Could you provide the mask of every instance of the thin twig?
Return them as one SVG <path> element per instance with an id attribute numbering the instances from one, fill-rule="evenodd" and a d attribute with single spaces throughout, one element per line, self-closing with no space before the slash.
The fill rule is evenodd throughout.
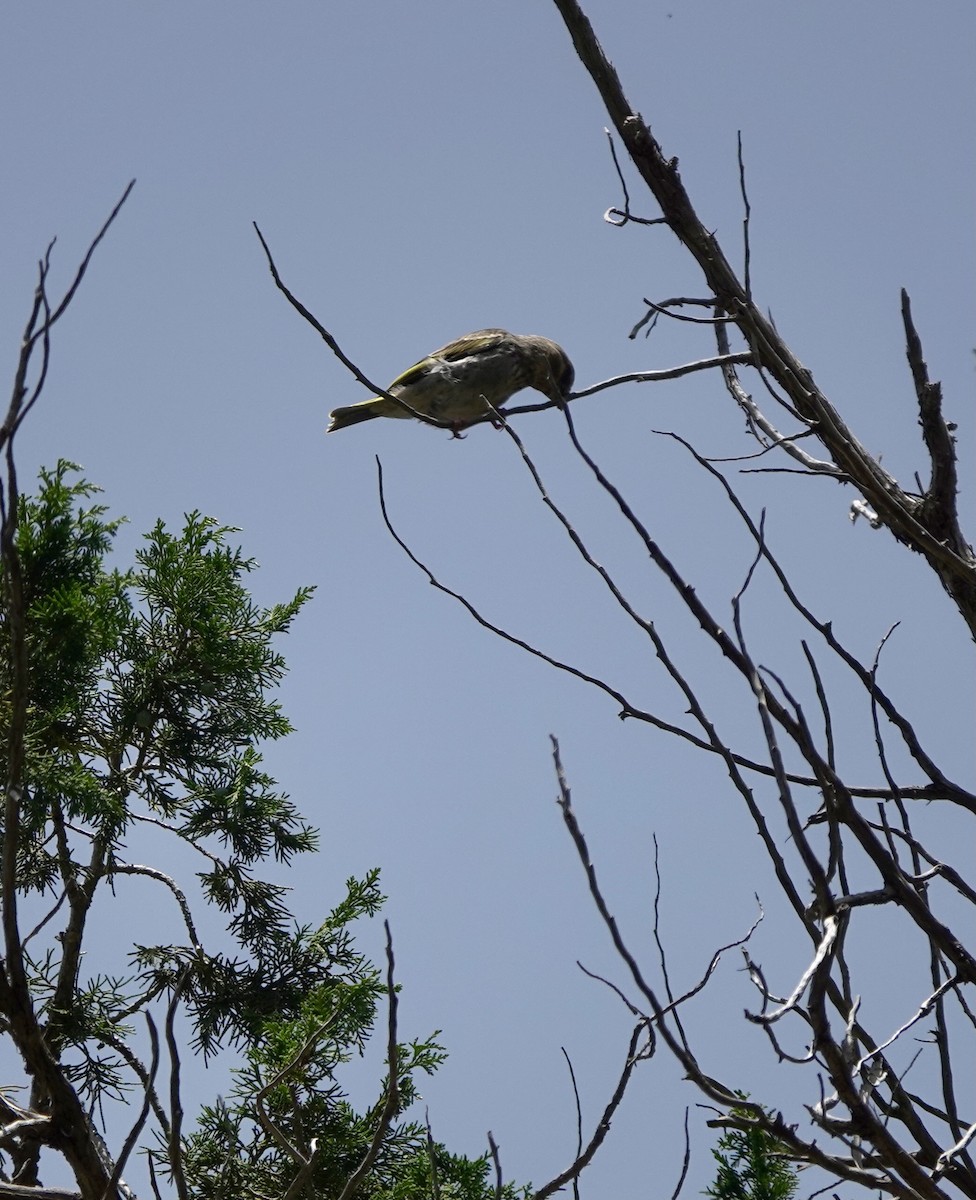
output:
<path id="1" fill-rule="evenodd" d="M 568 1168 L 532 1194 L 531 1200 L 543 1200 L 561 1189 L 570 1181 L 576 1181 L 581 1173 L 592 1160 L 608 1134 L 612 1120 L 622 1100 L 634 1069 L 642 1057 L 638 1052 L 638 1045 L 646 1023 L 642 1021 L 637 1024 L 632 1032 L 624 1065 L 613 1093 L 589 1142 Z"/>
<path id="2" fill-rule="evenodd" d="M 683 1130 L 684 1134 L 684 1151 L 681 1170 L 675 1188 L 672 1193 L 671 1200 L 678 1200 L 687 1177 L 690 1165 L 691 1147 L 689 1125 L 689 1110 L 686 1105 L 684 1116 Z"/>
<path id="3" fill-rule="evenodd" d="M 576 959 L 576 965 L 587 977 L 603 984 L 616 994 L 633 1017 L 647 1017 L 645 1013 L 630 1001 L 621 988 L 611 980 L 589 969 L 580 961 Z"/>
<path id="4" fill-rule="evenodd" d="M 574 1068 L 570 1057 L 565 1048 L 561 1047 L 562 1053 L 566 1061 L 569 1070 L 574 1096 L 576 1115 L 577 1137 L 576 1159 L 578 1160 L 582 1153 L 583 1145 L 583 1135 L 581 1102 Z M 579 1193 L 578 1176 L 574 1176 L 572 1181 L 574 1199 L 579 1200 Z"/>
<path id="5" fill-rule="evenodd" d="M 0 447 L 12 437 L 40 396 L 43 387 L 49 353 L 44 354 L 44 368 L 29 397 L 26 401 L 26 372 L 34 347 L 39 339 L 43 341 L 49 339 L 51 328 L 63 315 L 76 295 L 96 250 L 106 235 L 135 186 L 134 178 L 126 187 L 121 197 L 90 244 L 69 286 L 56 307 L 47 311 L 44 321 L 38 329 L 32 320 L 28 325 L 29 334 L 22 343 L 21 358 L 10 407 L 0 432 Z M 40 282 L 36 299 L 46 307 L 46 279 L 50 262 L 50 255 L 54 245 L 53 239 L 40 266 Z M 39 311 L 35 303 L 34 316 Z"/>
<path id="6" fill-rule="evenodd" d="M 501 1200 L 503 1193 L 503 1180 L 499 1149 L 491 1130 L 486 1133 L 490 1155 L 493 1163 L 495 1175 L 495 1181 L 494 1194 L 495 1200 Z"/>
<path id="7" fill-rule="evenodd" d="M 387 965 L 386 986 L 388 1002 L 388 1028 L 387 1047 L 388 1079 L 385 1097 L 370 1144 L 362 1160 L 350 1176 L 340 1194 L 338 1200 L 350 1200 L 361 1185 L 375 1162 L 395 1116 L 399 1109 L 400 1098 L 399 1083 L 399 1050 L 397 1040 L 397 1014 L 398 1002 L 394 976 L 395 963 L 389 922 L 384 920 Z"/>
<path id="8" fill-rule="evenodd" d="M 611 207 L 604 215 L 604 220 L 620 228 L 629 222 L 648 226 L 662 224 L 666 224 L 666 218 L 643 218 L 634 216 L 630 211 L 630 198 L 626 182 L 619 162 L 613 137 L 609 129 L 605 129 L 613 162 L 624 197 L 624 208 Z"/>
<path id="9" fill-rule="evenodd" d="M 535 413 L 555 408 L 562 409 L 566 403 L 590 396 L 607 389 L 628 383 L 653 383 L 681 378 L 704 370 L 721 369 L 731 365 L 748 365 L 753 361 L 748 351 L 698 360 L 675 367 L 623 374 L 573 392 L 559 401 L 547 400 L 505 407 L 502 415 L 507 418 L 528 413 Z M 495 414 L 490 413 L 469 422 L 470 426 L 497 421 Z"/>
<path id="10" fill-rule="evenodd" d="M 166 1041 L 171 1063 L 170 1074 L 170 1129 L 167 1144 L 170 1170 L 179 1200 L 189 1200 L 189 1191 L 183 1166 L 182 1143 L 182 1123 L 184 1114 L 181 1091 L 181 1063 L 178 1044 L 175 1034 L 175 1020 L 182 992 L 190 977 L 191 967 L 186 967 L 175 985 L 167 1010 L 164 1028 Z"/>
<path id="11" fill-rule="evenodd" d="M 441 1194 L 438 1169 L 436 1159 L 436 1147 L 433 1136 L 428 1111 L 425 1107 L 426 1144 L 427 1156 L 431 1174 L 431 1192 L 432 1200 L 440 1200 Z"/>
<path id="12" fill-rule="evenodd" d="M 373 383 L 362 371 L 354 361 L 347 356 L 335 338 L 291 291 L 282 279 L 267 243 L 257 223 L 253 221 L 253 226 L 264 250 L 273 279 L 277 287 L 296 311 L 316 330 L 335 355 L 353 376 L 376 396 L 386 399 L 403 409 L 407 414 L 422 422 L 438 428 L 455 429 L 450 421 L 442 421 L 414 409 L 400 397 Z"/>
<path id="13" fill-rule="evenodd" d="M 942 413 L 942 391 L 940 383 L 930 381 L 921 343 L 912 315 L 910 299 L 906 290 L 901 290 L 901 309 L 906 338 L 907 356 L 915 387 L 919 411 L 919 421 L 931 465 L 931 478 L 923 498 L 923 503 L 929 523 L 947 538 L 957 542 L 962 536 L 959 528 L 957 506 L 958 477 L 955 444 L 952 432 Z"/>
<path id="14" fill-rule="evenodd" d="M 740 129 L 737 133 L 737 157 L 739 173 L 740 194 L 742 198 L 744 211 L 743 222 L 743 282 L 746 295 L 751 302 L 752 298 L 751 279 L 751 259 L 750 236 L 751 207 L 746 186 L 745 168 L 744 163 L 742 133 Z"/>
<path id="15" fill-rule="evenodd" d="M 872 674 L 840 641 L 834 632 L 832 622 L 818 620 L 808 607 L 803 604 L 784 570 L 762 537 L 757 526 L 723 475 L 710 464 L 686 439 L 670 431 L 660 431 L 661 435 L 677 441 L 715 479 L 754 540 L 762 547 L 763 556 L 771 568 L 791 605 L 821 636 L 830 648 L 856 676 L 870 696 L 874 696 L 888 720 L 899 730 L 906 748 L 925 774 L 943 793 L 944 797 L 976 814 L 976 796 L 949 780 L 930 756 L 926 754 L 914 729 L 881 688 Z M 885 796 L 890 796 L 890 789 L 885 789 Z"/>
<path id="16" fill-rule="evenodd" d="M 143 876 L 164 884 L 173 895 L 179 907 L 193 950 L 202 951 L 202 944 L 199 939 L 189 904 L 185 894 L 172 878 L 157 868 L 145 865 L 129 864 L 113 861 L 108 876 L 121 875 Z"/>
<path id="17" fill-rule="evenodd" d="M 125 1165 L 134 1147 L 152 1106 L 152 1097 L 154 1084 L 160 1058 L 159 1040 L 157 1031 L 151 1016 L 147 1011 L 145 1015 L 151 1046 L 151 1057 L 147 1080 L 144 1086 L 143 1102 L 139 1114 L 130 1131 L 117 1158 L 111 1178 L 103 1194 L 102 1200 L 108 1200 L 120 1182 Z"/>
<path id="18" fill-rule="evenodd" d="M 728 323 L 730 318 L 724 315 L 719 314 L 708 317 L 697 317 L 672 311 L 674 307 L 686 304 L 694 304 L 715 310 L 718 302 L 714 299 L 699 300 L 688 298 L 679 298 L 656 302 L 644 296 L 643 301 L 649 308 L 650 312 L 655 318 L 660 315 L 668 317 L 676 321 L 696 325 L 712 327 L 716 326 L 721 327 Z M 632 339 L 643 322 L 638 322 L 629 335 Z M 750 353 L 749 361 L 754 362 Z"/>

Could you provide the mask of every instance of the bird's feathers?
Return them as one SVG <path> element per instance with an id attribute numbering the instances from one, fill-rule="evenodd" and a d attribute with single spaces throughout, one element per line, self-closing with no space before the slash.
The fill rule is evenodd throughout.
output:
<path id="1" fill-rule="evenodd" d="M 463 335 L 430 354 L 410 367 L 395 379 L 387 390 L 397 386 L 407 386 L 415 382 L 440 362 L 456 362 L 462 359 L 485 353 L 498 345 L 507 335 L 503 329 L 487 329 Z"/>
<path id="2" fill-rule="evenodd" d="M 401 418 L 418 415 L 457 429 L 492 414 L 515 393 L 529 386 L 558 402 L 566 397 L 575 379 L 571 361 L 559 345 L 538 335 L 519 335 L 491 327 L 463 335 L 418 361 L 397 377 L 387 389 L 393 399 L 381 395 L 333 410 L 328 432 L 380 416 Z"/>

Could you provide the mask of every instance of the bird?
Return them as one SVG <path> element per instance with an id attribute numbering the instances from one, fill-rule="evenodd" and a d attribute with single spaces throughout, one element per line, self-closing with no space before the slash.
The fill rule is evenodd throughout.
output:
<path id="1" fill-rule="evenodd" d="M 461 428 L 499 409 L 514 393 L 529 387 L 558 403 L 567 399 L 575 379 L 574 367 L 564 350 L 557 343 L 538 335 L 518 335 L 499 328 L 487 328 L 462 335 L 408 368 L 387 387 L 389 394 L 403 401 L 403 406 L 385 397 L 374 397 L 331 411 L 328 433 L 377 417 L 405 418 L 418 414 L 448 425 L 458 437 Z"/>

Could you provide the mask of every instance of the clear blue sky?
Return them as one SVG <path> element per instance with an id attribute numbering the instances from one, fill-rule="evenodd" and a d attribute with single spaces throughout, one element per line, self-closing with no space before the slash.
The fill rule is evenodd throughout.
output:
<path id="1" fill-rule="evenodd" d="M 0 203 L 0 343 L 11 377 L 40 253 L 56 233 L 54 281 L 63 283 L 130 177 L 139 183 L 56 337 L 48 391 L 19 440 L 23 478 L 62 455 L 78 461 L 132 523 L 120 540 L 127 550 L 152 522 L 198 508 L 242 529 L 242 545 L 262 563 L 255 590 L 268 603 L 312 582 L 319 591 L 283 647 L 292 667 L 282 699 L 299 732 L 267 755 L 274 773 L 323 832 L 323 854 L 293 871 L 296 910 L 312 922 L 337 900 L 346 876 L 382 866 L 404 991 L 403 1034 L 441 1028 L 451 1059 L 424 1091 L 436 1133 L 455 1150 L 478 1154 L 491 1127 L 509 1177 L 542 1182 L 572 1159 L 575 1115 L 560 1045 L 574 1057 L 589 1130 L 609 1095 L 626 1046 L 627 1018 L 614 997 L 579 974 L 574 961 L 619 976 L 557 813 L 547 734 L 559 735 L 576 802 L 616 912 L 635 949 L 650 956 L 651 834 L 663 847 L 664 927 L 678 989 L 753 921 L 757 891 L 770 912 L 757 953 L 787 992 L 801 964 L 771 878 L 719 769 L 643 727 L 619 722 L 611 702 L 497 642 L 424 582 L 385 533 L 378 511 L 374 454 L 383 459 L 392 516 L 415 550 L 499 623 L 623 687 L 636 701 L 680 722 L 683 704 L 539 503 L 507 437 L 482 427 L 460 442 L 410 422 L 376 421 L 325 439 L 327 411 L 364 393 L 274 289 L 250 223 L 260 223 L 286 280 L 372 378 L 385 381 L 446 339 L 487 324 L 546 334 L 567 347 L 582 386 L 617 373 L 672 365 L 713 352 L 705 336 L 669 325 L 647 341 L 626 340 L 646 297 L 701 294 L 701 279 L 666 231 L 610 228 L 601 214 L 621 199 L 603 133 L 606 117 L 550 0 L 133 4 L 7 5 L 0 55 L 4 188 Z M 698 209 L 735 259 L 741 231 L 735 133 L 742 130 L 753 211 L 753 290 L 856 431 L 904 484 L 926 470 L 899 321 L 898 288 L 909 288 L 932 375 L 944 381 L 947 415 L 958 422 L 965 512 L 973 513 L 973 7 L 969 2 L 856 4 L 589 2 L 588 13 L 631 98 L 680 169 Z M 867 657 L 893 622 L 904 622 L 885 659 L 889 682 L 950 774 L 968 770 L 973 692 L 960 621 L 923 564 L 846 514 L 854 494 L 809 478 L 744 476 L 741 489 L 814 608 Z M 612 390 L 577 404 L 580 434 L 641 510 L 657 538 L 725 619 L 752 552 L 711 484 L 657 428 L 679 431 L 707 455 L 745 454 L 752 447 L 717 378 Z M 553 491 L 644 611 L 653 613 L 743 749 L 758 744 L 753 713 L 575 462 L 558 416 L 548 412 L 518 422 Z M 671 1193 L 683 1110 L 697 1099 L 662 1057 L 646 1067 L 585 1185 L 590 1196 Z M 738 1020 L 751 994 L 731 961 L 690 1020 L 714 1058 L 703 1064 L 804 1121 L 793 1082 L 776 1074 L 761 1038 Z M 768 589 L 758 588 L 746 620 L 765 662 L 799 679 L 799 642 Z M 866 710 L 837 679 L 842 748 L 852 775 L 873 782 Z M 708 1179 L 710 1134 L 695 1116 L 696 1190 Z M 657 215 L 630 172 L 635 210 Z M 370 928 L 362 943 L 378 955 L 381 934 Z"/>

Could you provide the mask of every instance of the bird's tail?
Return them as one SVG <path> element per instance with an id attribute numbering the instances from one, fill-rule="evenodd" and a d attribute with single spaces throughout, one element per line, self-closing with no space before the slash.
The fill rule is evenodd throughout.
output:
<path id="1" fill-rule="evenodd" d="M 375 418 L 379 415 L 369 406 L 369 402 L 364 403 L 360 403 L 335 409 L 330 414 L 330 422 L 325 432 L 329 433 L 365 421 Z"/>

